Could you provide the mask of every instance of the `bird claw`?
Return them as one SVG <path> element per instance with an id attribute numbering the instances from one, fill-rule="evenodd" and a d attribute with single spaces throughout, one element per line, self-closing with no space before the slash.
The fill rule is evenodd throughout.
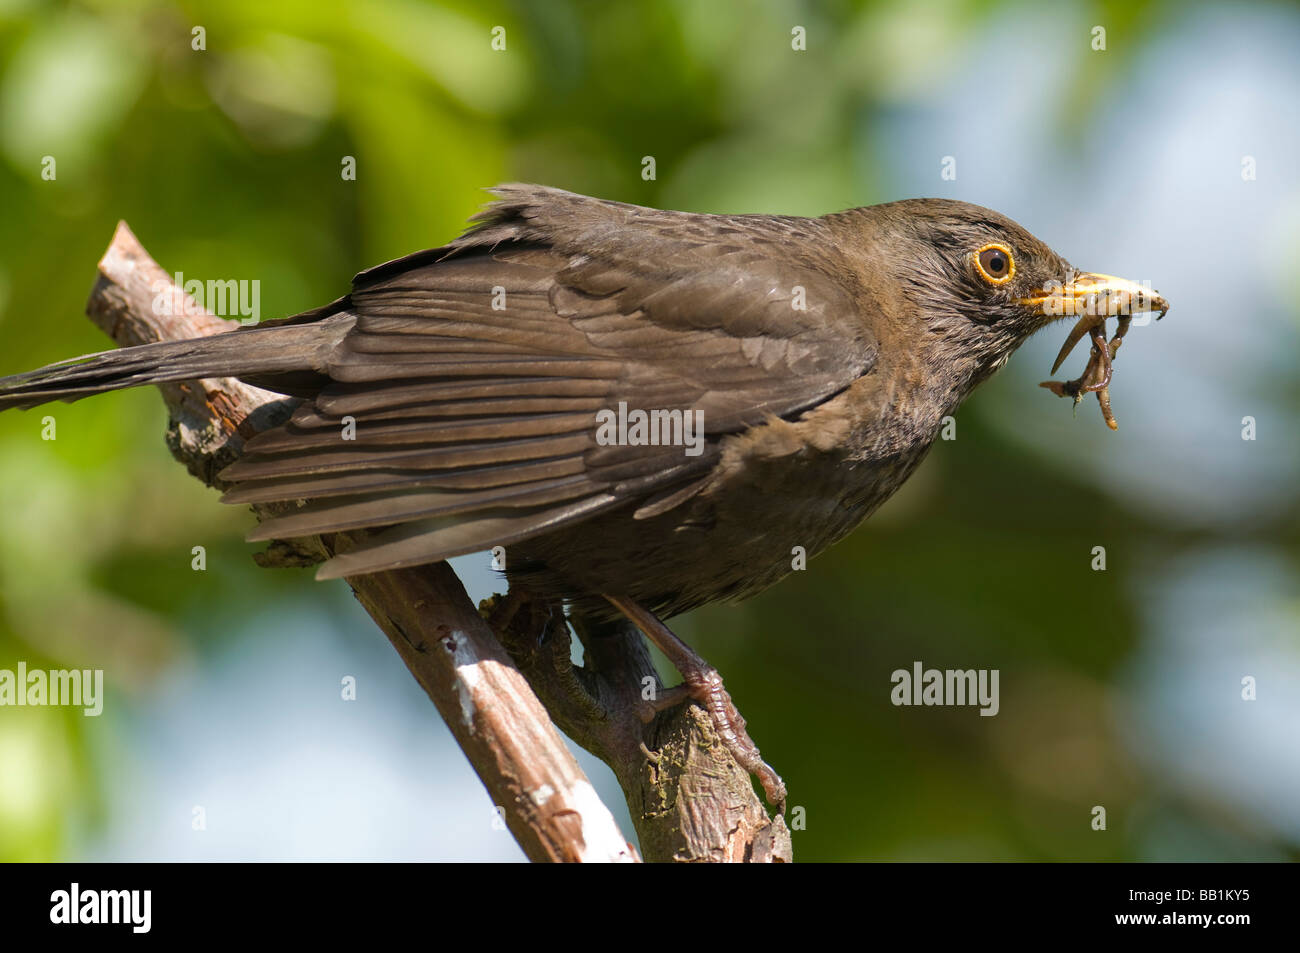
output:
<path id="1" fill-rule="evenodd" d="M 747 733 L 745 721 L 726 690 L 716 669 L 709 667 L 702 670 L 684 673 L 693 698 L 705 708 L 721 741 L 738 764 L 752 775 L 758 777 L 768 802 L 784 815 L 787 796 L 786 786 L 780 776 L 762 758 L 759 748 Z"/>
<path id="2" fill-rule="evenodd" d="M 645 724 L 651 721 L 656 713 L 688 701 L 695 701 L 707 711 L 718 739 L 741 767 L 758 778 L 769 803 L 784 814 L 787 791 L 783 780 L 762 758 L 759 748 L 747 733 L 745 720 L 730 697 L 717 670 L 703 663 L 700 667 L 687 666 L 683 672 L 685 680 L 682 684 L 663 690 L 655 700 L 642 702 L 637 713 Z"/>
<path id="3" fill-rule="evenodd" d="M 696 701 L 707 711 L 718 739 L 740 767 L 759 779 L 768 802 L 784 814 L 788 790 L 780 777 L 762 758 L 759 749 L 746 731 L 746 723 L 725 688 L 720 674 L 651 612 L 632 599 L 605 594 L 606 598 L 652 642 L 662 651 L 683 676 L 683 684 L 664 690 L 656 700 L 639 705 L 638 714 L 647 723 L 656 712 L 688 700 Z"/>

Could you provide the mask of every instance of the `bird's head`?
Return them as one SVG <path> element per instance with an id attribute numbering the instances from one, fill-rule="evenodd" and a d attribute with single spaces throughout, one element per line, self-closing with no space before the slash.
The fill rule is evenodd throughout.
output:
<path id="1" fill-rule="evenodd" d="M 1146 285 L 1106 275 L 1080 271 L 1013 220 L 989 209 L 954 200 L 917 199 L 874 206 L 854 211 L 867 216 L 873 245 L 884 249 L 890 278 L 910 307 L 904 308 L 922 345 L 971 370 L 970 387 L 1001 366 L 1030 335 L 1055 321 L 1092 314 L 1099 318 L 1168 310 L 1168 303 Z"/>

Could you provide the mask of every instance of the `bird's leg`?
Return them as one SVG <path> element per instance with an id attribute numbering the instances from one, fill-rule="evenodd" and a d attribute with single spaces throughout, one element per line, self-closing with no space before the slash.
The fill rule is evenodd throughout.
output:
<path id="1" fill-rule="evenodd" d="M 684 684 L 665 691 L 657 708 L 667 707 L 689 699 L 700 703 L 708 713 L 719 737 L 736 762 L 759 779 L 769 802 L 784 813 L 787 790 L 784 783 L 774 770 L 764 762 L 757 746 L 748 735 L 745 722 L 725 688 L 720 674 L 652 613 L 629 598 L 604 595 L 621 612 L 653 643 L 658 647 L 683 676 Z"/>

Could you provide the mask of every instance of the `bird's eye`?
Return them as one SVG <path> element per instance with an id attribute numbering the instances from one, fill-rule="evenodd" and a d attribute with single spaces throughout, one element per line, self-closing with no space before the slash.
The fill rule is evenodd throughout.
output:
<path id="1" fill-rule="evenodd" d="M 1014 260 L 1010 250 L 1003 244 L 990 243 L 980 248 L 975 255 L 975 262 L 982 277 L 987 281 L 993 284 L 1004 284 L 1014 276 L 1015 270 Z"/>

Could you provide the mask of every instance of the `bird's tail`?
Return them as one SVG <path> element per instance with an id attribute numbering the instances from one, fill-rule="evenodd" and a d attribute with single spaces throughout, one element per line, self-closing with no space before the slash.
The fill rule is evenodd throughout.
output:
<path id="1" fill-rule="evenodd" d="M 236 377 L 266 380 L 312 372 L 323 373 L 329 354 L 355 319 L 351 314 L 337 314 L 319 322 L 270 325 L 181 341 L 153 343 L 70 359 L 32 371 L 0 379 L 0 410 L 33 407 L 55 400 L 74 401 L 90 395 L 142 385 L 216 377 Z"/>

